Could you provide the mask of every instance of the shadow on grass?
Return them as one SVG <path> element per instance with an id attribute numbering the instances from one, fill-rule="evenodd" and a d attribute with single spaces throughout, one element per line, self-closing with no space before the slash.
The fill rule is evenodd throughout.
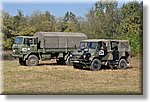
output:
<path id="1" fill-rule="evenodd" d="M 99 70 L 97 71 L 106 70 L 119 70 L 117 68 L 111 69 L 110 67 L 106 66 L 101 66 L 103 67 Z M 90 68 L 81 68 L 83 69 L 78 69 L 81 70 L 92 71 Z M 130 69 L 134 67 L 129 67 L 126 69 Z"/>
<path id="2" fill-rule="evenodd" d="M 56 63 L 40 63 L 38 66 L 50 65 L 59 65 Z"/>

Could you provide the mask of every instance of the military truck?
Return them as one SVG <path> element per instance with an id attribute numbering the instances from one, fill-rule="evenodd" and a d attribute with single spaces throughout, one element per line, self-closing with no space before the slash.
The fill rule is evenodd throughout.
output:
<path id="1" fill-rule="evenodd" d="M 129 67 L 130 61 L 130 48 L 129 41 L 127 40 L 119 40 L 95 39 L 89 39 L 81 41 L 80 45 L 78 50 L 76 50 L 70 55 L 71 57 L 71 59 L 70 59 L 73 64 L 73 67 L 76 68 L 85 68 L 83 67 L 89 68 L 94 71 L 100 70 L 103 67 L 101 66 L 106 66 L 113 69 L 115 68 L 120 69 L 127 69 L 125 68 Z"/>
<path id="2" fill-rule="evenodd" d="M 16 58 L 19 58 L 19 61 L 20 65 L 35 66 L 37 66 L 39 63 L 39 61 L 44 60 L 56 59 L 57 63 L 60 64 L 68 64 L 70 63 L 69 56 L 72 51 L 76 49 L 79 45 L 81 40 L 83 40 L 87 39 L 87 37 L 86 35 L 82 33 L 60 32 L 38 32 L 33 36 L 20 36 L 16 37 L 12 48 L 13 52 L 13 56 Z"/>

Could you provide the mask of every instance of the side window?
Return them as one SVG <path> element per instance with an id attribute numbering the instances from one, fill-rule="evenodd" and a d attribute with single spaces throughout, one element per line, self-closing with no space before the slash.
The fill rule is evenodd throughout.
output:
<path id="1" fill-rule="evenodd" d="M 106 50 L 107 49 L 106 42 L 102 42 L 102 48 Z"/>
<path id="2" fill-rule="evenodd" d="M 24 40 L 24 44 L 27 44 L 29 46 L 33 44 L 33 38 L 25 38 Z"/>
<path id="3" fill-rule="evenodd" d="M 104 49 L 102 50 L 107 50 L 107 47 L 106 42 L 100 41 L 99 43 L 98 41 L 97 50 L 99 50 Z"/>
<path id="4" fill-rule="evenodd" d="M 121 48 L 123 48 L 128 49 L 129 47 L 129 46 L 128 42 L 121 42 Z"/>
<path id="5" fill-rule="evenodd" d="M 93 49 L 96 49 L 97 45 L 97 43 L 91 43 L 90 47 Z"/>
<path id="6" fill-rule="evenodd" d="M 99 51 L 100 50 L 102 46 L 102 42 L 100 40 L 97 44 L 97 50 Z"/>
<path id="7" fill-rule="evenodd" d="M 118 42 L 114 41 L 112 41 L 111 44 L 111 50 L 118 49 Z"/>

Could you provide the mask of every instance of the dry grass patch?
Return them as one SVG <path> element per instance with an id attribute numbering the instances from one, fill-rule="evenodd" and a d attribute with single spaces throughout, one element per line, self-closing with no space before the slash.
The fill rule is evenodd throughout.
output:
<path id="1" fill-rule="evenodd" d="M 142 94 L 142 70 L 140 63 L 141 63 L 138 59 L 134 59 L 132 60 L 133 68 L 125 70 L 106 70 L 94 71 L 86 70 L 74 69 L 72 66 L 54 65 L 53 66 L 51 62 L 42 62 L 40 66 L 31 67 L 23 66 L 19 66 L 18 61 L 4 61 L 3 64 L 4 84 L 4 90 L 3 94 Z"/>

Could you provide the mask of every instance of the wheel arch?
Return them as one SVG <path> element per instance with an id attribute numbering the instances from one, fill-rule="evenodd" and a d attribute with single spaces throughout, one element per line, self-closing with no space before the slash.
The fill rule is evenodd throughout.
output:
<path id="1" fill-rule="evenodd" d="M 32 52 L 28 53 L 28 54 L 24 56 L 24 60 L 27 60 L 30 55 L 36 55 L 40 61 L 41 59 L 41 55 L 39 53 L 35 52 Z"/>
<path id="2" fill-rule="evenodd" d="M 121 59 L 125 59 L 127 62 L 127 57 L 126 56 L 122 56 L 119 58 L 119 62 Z"/>
<path id="3" fill-rule="evenodd" d="M 95 59 L 97 59 L 101 61 L 102 60 L 98 57 L 94 57 L 91 61 L 91 62 Z"/>

